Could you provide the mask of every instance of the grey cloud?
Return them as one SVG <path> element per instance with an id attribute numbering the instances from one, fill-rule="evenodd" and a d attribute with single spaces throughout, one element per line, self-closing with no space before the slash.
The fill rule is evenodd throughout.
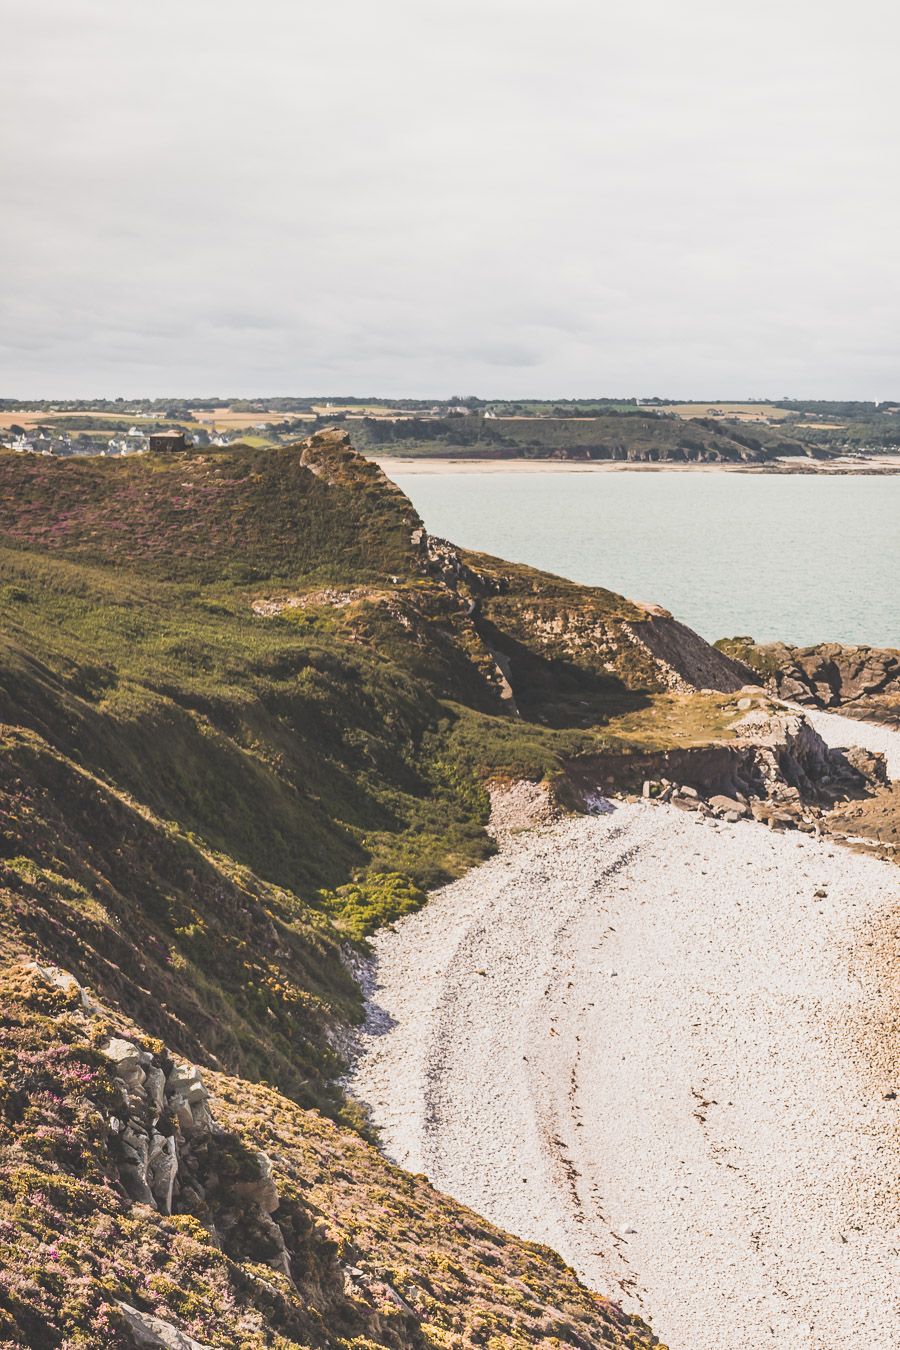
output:
<path id="1" fill-rule="evenodd" d="M 109 0 L 5 0 L 5 132 L 0 143 L 0 244 L 5 262 L 0 311 L 5 392 L 29 395 L 107 392 L 308 392 L 335 389 L 438 395 L 468 388 L 494 394 L 794 394 L 881 397 L 898 394 L 900 254 L 895 225 L 900 197 L 894 166 L 900 99 L 893 71 L 900 17 L 884 0 L 803 0 L 738 7 L 698 0 L 411 0 L 335 0 L 327 7 L 300 0 L 160 0 L 140 7 Z"/>

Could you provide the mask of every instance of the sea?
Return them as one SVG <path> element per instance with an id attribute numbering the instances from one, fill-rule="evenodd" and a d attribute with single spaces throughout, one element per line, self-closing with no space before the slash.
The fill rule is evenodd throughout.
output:
<path id="1" fill-rule="evenodd" d="M 454 469 L 392 474 L 419 510 L 429 531 L 462 545 L 663 606 L 709 640 L 739 635 L 806 646 L 826 641 L 900 648 L 900 476 L 746 474 L 720 471 L 507 471 L 492 469 L 484 472 Z"/>

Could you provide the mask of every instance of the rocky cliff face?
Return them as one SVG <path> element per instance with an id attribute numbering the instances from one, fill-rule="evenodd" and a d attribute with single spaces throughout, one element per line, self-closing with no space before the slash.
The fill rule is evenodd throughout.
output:
<path id="1" fill-rule="evenodd" d="M 754 678 L 749 668 L 714 648 L 660 607 L 638 604 L 600 588 L 579 586 L 535 570 L 457 549 L 420 531 L 417 535 L 428 572 L 446 586 L 470 626 L 475 642 L 481 644 L 497 668 L 496 685 L 502 692 L 507 710 L 555 723 L 569 719 L 584 724 L 601 720 L 647 693 L 707 691 L 733 692 Z"/>
<path id="2" fill-rule="evenodd" d="M 774 694 L 788 701 L 820 708 L 841 708 L 845 713 L 900 725 L 900 651 L 829 643 L 802 649 L 782 643 L 758 644 L 746 636 L 720 640 L 715 646 L 724 653 L 752 668 Z"/>
<path id="3" fill-rule="evenodd" d="M 647 620 L 631 626 L 637 640 L 647 647 L 657 662 L 669 688 L 682 692 L 700 689 L 710 689 L 722 692 L 733 692 L 752 682 L 754 675 L 748 665 L 711 646 L 691 630 L 663 610 L 650 610 Z"/>
<path id="4" fill-rule="evenodd" d="M 716 741 L 661 750 L 633 748 L 583 756 L 569 764 L 569 777 L 589 809 L 602 791 L 642 792 L 645 797 L 674 802 L 683 809 L 735 818 L 753 818 L 774 826 L 818 834 L 831 830 L 830 814 L 837 801 L 845 811 L 848 799 L 869 799 L 883 789 L 887 780 L 884 756 L 858 749 L 838 750 L 829 748 L 803 714 L 772 703 L 760 688 L 743 688 L 725 733 Z"/>

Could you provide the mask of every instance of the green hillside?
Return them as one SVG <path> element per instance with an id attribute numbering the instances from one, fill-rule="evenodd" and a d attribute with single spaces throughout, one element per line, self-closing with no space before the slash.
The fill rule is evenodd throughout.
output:
<path id="1" fill-rule="evenodd" d="M 608 593 L 458 551 L 426 536 L 409 501 L 336 432 L 297 446 L 114 460 L 67 460 L 0 454 L 0 945 L 5 1010 L 0 1089 L 7 1160 L 0 1173 L 0 1234 L 7 1260 L 0 1282 L 0 1327 L 8 1344 L 131 1346 L 125 1305 L 174 1323 L 205 1346 L 645 1345 L 645 1334 L 578 1285 L 553 1255 L 504 1236 L 385 1163 L 351 1130 L 360 1122 L 338 1087 L 347 1027 L 360 1018 L 360 992 L 341 955 L 378 925 L 422 903 L 425 889 L 462 872 L 489 852 L 487 781 L 503 776 L 565 779 L 581 757 L 727 736 L 729 696 L 747 673 L 669 619 Z M 201 1067 L 213 1117 L 194 1124 L 172 1085 L 184 1060 Z M 143 1138 L 177 1169 L 167 1202 L 133 1179 Z M 145 1059 L 118 1072 L 103 1048 L 112 1036 L 135 1044 Z M 280 1201 L 270 1209 L 260 1149 L 272 1158 Z M 145 1086 L 152 1076 L 168 1085 L 151 1122 Z"/>
<path id="2" fill-rule="evenodd" d="M 368 453 L 414 455 L 501 458 L 551 458 L 649 463 L 657 462 L 762 463 L 786 456 L 821 456 L 821 448 L 775 427 L 749 427 L 712 418 L 683 418 L 635 412 L 623 412 L 581 417 L 538 416 L 520 417 L 460 415 L 440 419 L 414 418 L 403 420 L 364 418 L 353 435 L 358 447 Z"/>

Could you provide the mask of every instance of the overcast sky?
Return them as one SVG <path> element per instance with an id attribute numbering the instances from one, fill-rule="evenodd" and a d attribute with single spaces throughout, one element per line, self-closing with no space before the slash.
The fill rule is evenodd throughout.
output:
<path id="1" fill-rule="evenodd" d="M 4 52 L 0 152 L 0 395 L 17 396 L 309 393 L 517 396 L 606 395 L 900 397 L 900 81 L 897 77 L 900 7 L 891 0 L 362 0 L 0 0 Z"/>

